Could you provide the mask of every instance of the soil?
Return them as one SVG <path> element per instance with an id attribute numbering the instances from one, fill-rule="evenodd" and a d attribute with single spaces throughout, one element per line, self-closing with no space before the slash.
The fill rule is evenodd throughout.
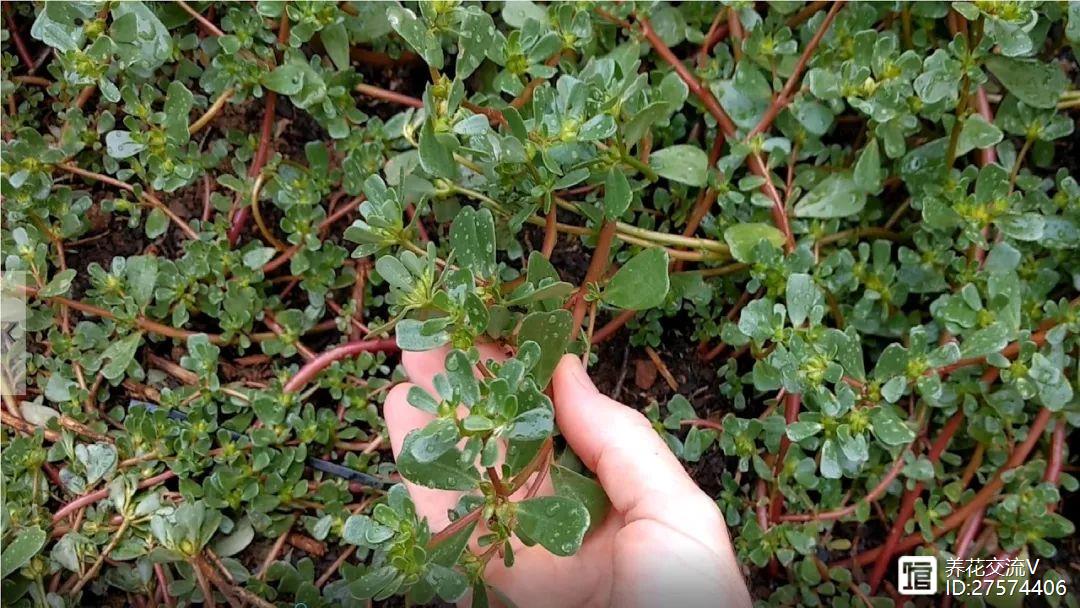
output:
<path id="1" fill-rule="evenodd" d="M 663 344 L 655 351 L 679 386 L 675 392 L 656 370 L 643 348 L 630 346 L 631 330 L 625 327 L 597 347 L 598 360 L 590 374 L 601 391 L 641 411 L 655 403 L 665 404 L 676 392 L 689 398 L 700 418 L 721 419 L 731 408 L 719 392 L 720 382 L 716 375 L 717 364 L 701 364 L 690 318 L 678 317 L 665 321 Z M 148 251 L 173 259 L 181 255 L 184 237 L 175 227 L 151 243 L 139 227 L 129 228 L 126 217 L 103 214 L 96 203 L 90 218 L 94 227 L 86 237 L 105 236 L 67 247 L 67 263 L 78 272 L 71 297 L 80 298 L 89 284 L 86 268 L 95 262 L 107 268 L 114 256 L 129 256 Z M 305 163 L 303 148 L 308 141 L 329 140 L 324 130 L 304 111 L 293 108 L 286 99 L 278 99 L 275 149 L 287 158 Z M 359 67 L 366 82 L 420 98 L 428 76 L 421 63 L 386 67 Z M 229 104 L 211 126 L 209 137 L 218 137 L 225 129 L 257 134 L 266 101 L 253 100 L 240 104 Z M 591 253 L 578 238 L 561 235 L 551 259 L 565 281 L 577 284 L 583 279 Z M 734 470 L 732 462 L 715 449 L 709 449 L 699 462 L 688 466 L 688 472 L 710 496 L 719 496 L 721 474 Z M 202 183 L 197 183 L 173 193 L 161 193 L 161 199 L 184 220 L 200 216 L 202 208 Z M 1076 172 L 1080 157 L 1080 138 L 1072 137 L 1059 142 L 1057 160 Z M 400 106 L 357 95 L 358 106 L 368 113 L 386 120 L 401 110 Z M 543 238 L 543 230 L 529 225 L 521 236 L 532 248 L 538 248 Z M 238 378 L 261 373 L 269 368 L 260 365 L 257 370 L 229 367 L 224 368 L 225 375 Z M 1079 551 L 1076 537 L 1066 541 L 1058 559 L 1071 559 Z M 247 554 L 255 566 L 271 544 L 259 542 Z M 768 577 L 766 569 L 759 569 L 753 587 L 773 587 L 777 582 Z M 1080 518 L 1079 507 L 1075 501 L 1065 503 L 1065 514 L 1072 522 Z M 95 186 L 91 189 L 96 202 L 116 194 Z M 873 538 L 882 531 L 867 528 L 848 538 Z M 331 553 L 319 560 L 318 572 L 335 558 Z M 604 313 L 597 320 L 597 328 L 610 319 Z M 270 206 L 263 207 L 277 224 Z M 249 236 L 257 232 L 253 222 L 249 227 Z M 161 346 L 162 354 L 169 355 L 168 346 Z M 313 339 L 310 344 L 316 347 L 321 339 Z M 287 547 L 286 552 L 300 550 Z"/>

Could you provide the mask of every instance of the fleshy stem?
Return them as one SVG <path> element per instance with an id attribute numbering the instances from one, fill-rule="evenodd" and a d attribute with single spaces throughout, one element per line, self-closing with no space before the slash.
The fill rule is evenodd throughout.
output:
<path id="1" fill-rule="evenodd" d="M 727 139 L 734 139 L 737 134 L 737 127 L 709 90 L 701 84 L 689 70 L 674 54 L 655 31 L 646 17 L 637 14 L 636 18 L 641 32 L 657 52 L 676 72 L 687 85 L 689 90 L 702 101 L 707 110 L 716 120 L 721 131 Z M 773 203 L 771 210 L 774 223 L 784 236 L 786 249 L 790 251 L 794 249 L 795 243 L 782 199 L 772 182 L 770 172 L 757 151 L 752 151 L 747 159 L 748 166 L 753 173 L 765 179 L 762 188 L 767 196 Z"/>
<path id="2" fill-rule="evenodd" d="M 108 184 L 134 194 L 135 186 L 106 175 L 86 170 L 69 163 L 58 163 L 56 167 L 69 173 L 93 180 Z M 140 196 L 146 203 L 159 209 L 191 239 L 197 240 L 200 236 L 184 220 L 180 218 L 166 205 L 159 199 L 145 189 Z"/>
<path id="3" fill-rule="evenodd" d="M 399 349 L 394 338 L 366 340 L 349 342 L 336 347 L 322 353 L 306 363 L 283 387 L 283 393 L 295 393 L 302 389 L 324 369 L 339 360 L 357 355 L 364 352 L 397 352 Z"/>
<path id="4" fill-rule="evenodd" d="M 574 303 L 571 336 L 572 340 L 576 339 L 580 333 L 582 322 L 589 307 L 585 297 L 590 284 L 596 283 L 602 279 L 608 265 L 610 252 L 613 240 L 616 234 L 617 225 L 614 221 L 605 219 L 602 224 L 595 249 L 585 276 L 577 293 L 572 299 Z"/>
<path id="5" fill-rule="evenodd" d="M 267 91 L 266 106 L 260 127 L 259 144 L 248 172 L 248 179 L 255 179 L 261 172 L 269 156 L 271 141 L 272 129 L 276 110 L 277 94 L 272 91 Z M 249 206 L 245 205 L 239 208 L 233 217 L 228 234 L 229 245 L 235 247 L 244 231 L 251 212 Z M 279 46 L 284 46 L 288 38 L 290 21 L 285 14 L 283 8 L 277 40 Z"/>
<path id="6" fill-rule="evenodd" d="M 975 512 L 989 503 L 1004 485 L 1003 474 L 1021 465 L 1025 462 L 1043 433 L 1052 416 L 1051 411 L 1043 407 L 1033 420 L 1024 441 L 1013 449 L 1007 461 L 987 484 L 983 486 L 969 502 L 952 512 L 942 523 L 931 531 L 930 538 L 935 539 L 961 526 Z M 864 566 L 875 561 L 883 551 L 883 547 L 866 551 L 833 565 L 843 567 Z M 898 552 L 906 551 L 927 541 L 922 532 L 916 532 L 904 538 L 895 545 L 894 550 Z"/>
<path id="7" fill-rule="evenodd" d="M 882 549 L 881 555 L 875 564 L 869 580 L 872 594 L 879 586 L 908 520 L 913 515 L 915 504 L 925 487 L 924 482 L 919 482 L 903 495 L 899 512 Z M 948 420 L 931 446 L 928 457 L 931 464 L 936 464 L 963 421 L 964 415 L 962 408 Z"/>

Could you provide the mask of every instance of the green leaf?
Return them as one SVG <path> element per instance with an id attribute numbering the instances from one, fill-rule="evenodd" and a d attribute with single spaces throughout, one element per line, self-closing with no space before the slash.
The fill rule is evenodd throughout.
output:
<path id="1" fill-rule="evenodd" d="M 149 214 L 144 227 L 147 238 L 155 239 L 163 234 L 167 231 L 169 224 L 169 219 L 166 213 L 159 207 L 154 207 Z"/>
<path id="2" fill-rule="evenodd" d="M 821 449 L 821 454 L 820 469 L 821 475 L 827 479 L 839 479 L 842 475 L 842 452 L 837 442 L 830 438 L 823 441 Z"/>
<path id="3" fill-rule="evenodd" d="M 407 401 L 412 405 L 423 411 L 433 414 L 438 414 L 439 402 L 434 398 L 424 389 L 417 386 L 411 386 L 407 394 Z"/>
<path id="4" fill-rule="evenodd" d="M 434 132 L 430 120 L 422 127 L 419 143 L 419 155 L 421 166 L 429 173 L 435 176 L 450 179 L 457 178 L 457 165 L 453 157 L 453 149 L 440 140 Z"/>
<path id="5" fill-rule="evenodd" d="M 516 503 L 516 521 L 515 532 L 530 540 L 538 543 L 557 556 L 571 556 L 579 550 L 590 523 L 589 511 L 579 500 L 562 496 L 548 496 L 535 498 Z"/>
<path id="6" fill-rule="evenodd" d="M 553 464 L 550 469 L 551 480 L 557 495 L 575 499 L 585 506 L 589 514 L 589 531 L 596 529 L 604 520 L 610 507 L 610 501 L 600 485 L 596 480 L 585 476 L 561 465 Z"/>
<path id="7" fill-rule="evenodd" d="M 507 440 L 534 441 L 544 439 L 551 435 L 554 427 L 554 416 L 552 411 L 546 407 L 539 407 L 521 413 L 513 419 L 511 428 L 504 435 Z"/>
<path id="8" fill-rule="evenodd" d="M 612 278 L 603 291 L 602 298 L 605 303 L 620 308 L 630 310 L 643 310 L 659 306 L 665 301 L 670 285 L 668 270 L 669 261 L 667 252 L 661 248 L 650 248 L 642 251 L 629 260 Z"/>
<path id="9" fill-rule="evenodd" d="M 30 33 L 32 37 L 62 52 L 76 51 L 82 48 L 85 42 L 85 34 L 83 24 L 92 20 L 98 9 L 94 3 L 88 2 L 56 2 L 43 4 L 31 28 Z"/>
<path id="10" fill-rule="evenodd" d="M 546 312 L 534 312 L 523 318 L 517 338 L 519 347 L 529 341 L 535 342 L 540 348 L 540 356 L 531 373 L 538 387 L 546 387 L 560 359 L 565 353 L 572 327 L 572 316 L 569 311 L 561 310 Z"/>
<path id="11" fill-rule="evenodd" d="M 369 570 L 348 585 L 348 589 L 353 598 L 359 600 L 365 600 L 378 596 L 398 578 L 399 574 L 397 567 L 386 565 Z"/>
<path id="12" fill-rule="evenodd" d="M 446 329 L 449 325 L 449 318 L 437 318 L 426 321 L 411 319 L 403 319 L 395 326 L 395 336 L 398 347 L 406 351 L 425 351 L 440 347 L 450 341 L 450 334 Z"/>
<path id="13" fill-rule="evenodd" d="M 328 25 L 321 30 L 319 35 L 327 54 L 339 70 L 345 70 L 349 68 L 350 64 L 349 49 L 350 43 L 348 34 L 344 22 L 339 22 Z"/>
<path id="14" fill-rule="evenodd" d="M 177 144 L 186 143 L 190 138 L 188 130 L 188 115 L 194 105 L 194 96 L 181 81 L 173 81 L 168 88 L 165 102 L 164 111 L 170 119 L 166 123 L 166 129 L 170 139 Z"/>
<path id="15" fill-rule="evenodd" d="M 474 521 L 454 534 L 445 539 L 430 552 L 430 561 L 434 563 L 449 567 L 454 566 L 467 547 L 470 538 L 478 523 Z"/>
<path id="16" fill-rule="evenodd" d="M 230 534 L 218 538 L 214 541 L 213 546 L 214 552 L 220 557 L 228 557 L 239 553 L 250 545 L 254 537 L 255 532 L 249 517 L 243 517 L 237 524 Z"/>
<path id="17" fill-rule="evenodd" d="M 772 90 L 766 77 L 755 65 L 753 61 L 738 61 L 732 78 L 718 82 L 718 96 L 720 104 L 729 115 L 734 123 L 741 128 L 749 130 L 758 124 L 772 101 Z"/>
<path id="18" fill-rule="evenodd" d="M 1042 239 L 1047 219 L 1043 215 L 1036 213 L 1021 213 L 1019 214 L 1007 214 L 996 219 L 994 224 L 1007 236 L 1020 241 L 1037 241 Z"/>
<path id="19" fill-rule="evenodd" d="M 7 581 L 8 577 L 28 563 L 44 546 L 48 536 L 45 531 L 38 527 L 32 527 L 18 532 L 10 543 L 4 548 L 0 557 L 0 578 Z"/>
<path id="20" fill-rule="evenodd" d="M 782 247 L 785 241 L 783 234 L 780 230 L 770 224 L 760 223 L 740 223 L 728 227 L 724 232 L 724 239 L 730 249 L 733 258 L 741 262 L 753 262 L 753 250 L 761 240 L 765 240 L 777 248 Z"/>
<path id="21" fill-rule="evenodd" d="M 794 442 L 799 442 L 805 439 L 813 436 L 819 433 L 824 428 L 820 422 L 810 421 L 797 421 L 786 426 L 786 433 L 788 438 Z"/>
<path id="22" fill-rule="evenodd" d="M 38 297 L 52 297 L 66 295 L 76 275 L 76 270 L 69 269 L 58 272 L 51 279 L 38 293 Z"/>
<path id="23" fill-rule="evenodd" d="M 871 425 L 874 435 L 883 443 L 890 446 L 906 445 L 915 439 L 915 432 L 894 413 L 893 406 L 881 406 L 871 410 Z"/>
<path id="24" fill-rule="evenodd" d="M 142 333 L 133 333 L 122 339 L 111 343 L 101 355 L 102 360 L 107 361 L 101 369 L 101 373 L 106 379 L 111 381 L 120 379 L 134 359 L 137 349 L 141 343 Z"/>
<path id="25" fill-rule="evenodd" d="M 532 19 L 542 24 L 548 24 L 548 18 L 546 9 L 542 6 L 536 4 L 530 0 L 519 0 L 504 3 L 501 13 L 502 18 L 506 24 L 513 28 L 519 29 L 523 27 L 527 19 Z"/>
<path id="26" fill-rule="evenodd" d="M 85 479 L 88 486 L 92 486 L 115 470 L 118 459 L 116 448 L 109 444 L 99 443 L 92 444 L 76 444 L 75 449 L 75 455 L 85 471 Z"/>
<path id="27" fill-rule="evenodd" d="M 301 65 L 294 63 L 287 63 L 273 69 L 272 71 L 264 73 L 261 79 L 261 84 L 270 90 L 280 94 L 289 96 L 297 94 L 302 90 L 304 83 L 304 70 Z"/>
<path id="28" fill-rule="evenodd" d="M 136 29 L 133 44 L 137 47 L 140 67 L 146 70 L 154 70 L 167 61 L 172 54 L 173 40 L 169 32 L 151 9 L 142 2 L 133 0 L 119 3 L 112 6 L 111 10 L 114 22 L 129 16 L 134 17 Z"/>
<path id="29" fill-rule="evenodd" d="M 442 69 L 444 60 L 441 43 L 436 35 L 410 10 L 391 4 L 386 10 L 387 18 L 392 28 L 433 68 Z"/>
<path id="30" fill-rule="evenodd" d="M 981 115 L 975 114 L 966 118 L 958 138 L 956 154 L 962 156 L 975 149 L 982 149 L 992 147 L 1001 141 L 1003 137 L 1002 131 L 995 125 L 986 121 Z"/>
<path id="31" fill-rule="evenodd" d="M 435 489 L 465 491 L 474 489 L 479 484 L 479 476 L 473 464 L 462 464 L 459 450 L 451 448 L 432 462 L 420 462 L 414 457 L 413 444 L 416 440 L 416 433 L 410 433 L 405 439 L 396 463 L 398 470 L 405 479 L 422 486 Z"/>
<path id="32" fill-rule="evenodd" d="M 628 146 L 633 146 L 660 121 L 665 119 L 672 112 L 672 106 L 668 102 L 658 101 L 647 106 L 633 115 L 627 122 L 623 130 L 624 143 Z"/>
<path id="33" fill-rule="evenodd" d="M 463 207 L 454 219 L 450 228 L 450 243 L 459 265 L 470 270 L 479 278 L 492 278 L 497 270 L 495 224 L 491 211 L 487 208 L 477 209 L 470 207 Z"/>
<path id="34" fill-rule="evenodd" d="M 866 202 L 866 191 L 861 188 L 849 174 L 833 174 L 822 180 L 803 196 L 795 206 L 794 210 L 796 217 L 817 218 L 838 218 L 854 216 L 862 210 Z"/>
<path id="35" fill-rule="evenodd" d="M 412 454 L 419 463 L 429 463 L 437 459 L 451 449 L 458 441 L 460 437 L 456 423 L 452 420 L 445 418 L 438 418 L 421 429 L 415 430 L 410 434 L 416 436 L 410 443 Z"/>
<path id="36" fill-rule="evenodd" d="M 394 530 L 375 521 L 371 517 L 364 515 L 352 515 L 345 520 L 341 535 L 343 542 L 353 545 L 372 548 L 394 537 Z"/>
<path id="37" fill-rule="evenodd" d="M 880 157 L 879 147 L 876 139 L 873 139 L 860 153 L 853 170 L 853 179 L 856 186 L 867 193 L 877 193 L 881 188 L 883 178 Z"/>
<path id="38" fill-rule="evenodd" d="M 999 322 L 979 330 L 968 336 L 963 341 L 961 347 L 961 356 L 966 358 L 983 356 L 1001 351 L 1008 343 L 1012 332 L 1003 324 Z"/>
<path id="39" fill-rule="evenodd" d="M 490 15 L 480 10 L 469 10 L 461 24 L 458 47 L 459 51 L 456 60 L 455 75 L 457 79 L 463 80 L 473 73 L 482 62 L 495 38 L 495 25 Z"/>
<path id="40" fill-rule="evenodd" d="M 605 179 L 604 194 L 604 214 L 607 219 L 614 221 L 623 215 L 632 201 L 632 192 L 629 182 L 624 173 L 616 169 L 610 169 Z"/>
<path id="41" fill-rule="evenodd" d="M 986 60 L 986 66 L 1007 90 L 1027 105 L 1038 108 L 1055 108 L 1062 93 L 1068 85 L 1068 79 L 1056 63 L 1047 63 L 1034 59 L 1011 58 L 998 55 L 993 55 Z"/>
<path id="42" fill-rule="evenodd" d="M 788 278 L 786 290 L 786 304 L 789 317 L 794 327 L 799 327 L 806 321 L 812 310 L 822 299 L 820 292 L 815 284 L 811 275 L 803 273 L 792 273 Z"/>
<path id="43" fill-rule="evenodd" d="M 128 158 L 137 154 L 145 148 L 145 144 L 133 140 L 132 135 L 129 131 L 121 130 L 115 130 L 110 132 L 106 136 L 106 149 L 109 156 L 117 160 Z"/>
<path id="44" fill-rule="evenodd" d="M 145 308 L 150 302 L 153 297 L 158 275 L 158 257 L 141 255 L 128 258 L 124 276 L 128 285 L 128 292 L 134 302 L 140 310 Z"/>
<path id="45" fill-rule="evenodd" d="M 438 595 L 444 602 L 453 603 L 462 598 L 469 589 L 469 581 L 465 575 L 452 568 L 438 564 L 430 564 L 426 576 Z"/>
<path id="46" fill-rule="evenodd" d="M 649 158 L 649 164 L 657 174 L 670 180 L 694 186 L 704 186 L 707 182 L 708 160 L 704 151 L 692 145 L 679 144 L 665 148 L 652 153 Z"/>

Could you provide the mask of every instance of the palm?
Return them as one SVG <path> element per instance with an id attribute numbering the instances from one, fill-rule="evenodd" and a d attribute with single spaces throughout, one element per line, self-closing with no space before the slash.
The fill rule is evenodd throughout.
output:
<path id="1" fill-rule="evenodd" d="M 728 605 L 749 606 L 749 599 L 734 556 L 724 521 L 711 499 L 701 492 L 641 414 L 598 393 L 576 359 L 567 355 L 560 364 L 552 381 L 557 424 L 571 447 L 600 481 L 614 506 L 602 524 L 587 537 L 580 551 L 572 557 L 558 557 L 539 547 L 525 547 L 514 538 L 515 564 L 508 569 L 496 558 L 485 571 L 487 583 L 518 606 L 605 606 L 716 605 L 719 597 Z M 407 433 L 430 422 L 431 416 L 407 404 L 409 385 L 398 385 L 387 398 L 385 416 L 394 453 L 398 453 Z M 407 484 L 420 516 L 427 518 L 433 531 L 448 525 L 448 513 L 460 499 L 460 494 Z M 404 365 L 413 383 L 433 393 L 432 379 L 442 368 L 445 352 L 405 353 Z M 486 358 L 503 358 L 493 347 L 482 351 Z M 540 487 L 539 494 L 553 493 L 547 480 Z"/>

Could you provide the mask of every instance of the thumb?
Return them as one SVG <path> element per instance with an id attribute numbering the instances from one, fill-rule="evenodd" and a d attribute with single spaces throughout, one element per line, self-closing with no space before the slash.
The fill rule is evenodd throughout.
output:
<path id="1" fill-rule="evenodd" d="M 565 439 L 586 466 L 595 473 L 615 509 L 623 514 L 627 526 L 637 520 L 653 520 L 685 533 L 719 552 L 727 536 L 723 519 L 714 502 L 698 488 L 644 415 L 601 394 L 594 385 L 577 357 L 566 354 L 559 363 L 552 380 L 556 421 Z"/>

